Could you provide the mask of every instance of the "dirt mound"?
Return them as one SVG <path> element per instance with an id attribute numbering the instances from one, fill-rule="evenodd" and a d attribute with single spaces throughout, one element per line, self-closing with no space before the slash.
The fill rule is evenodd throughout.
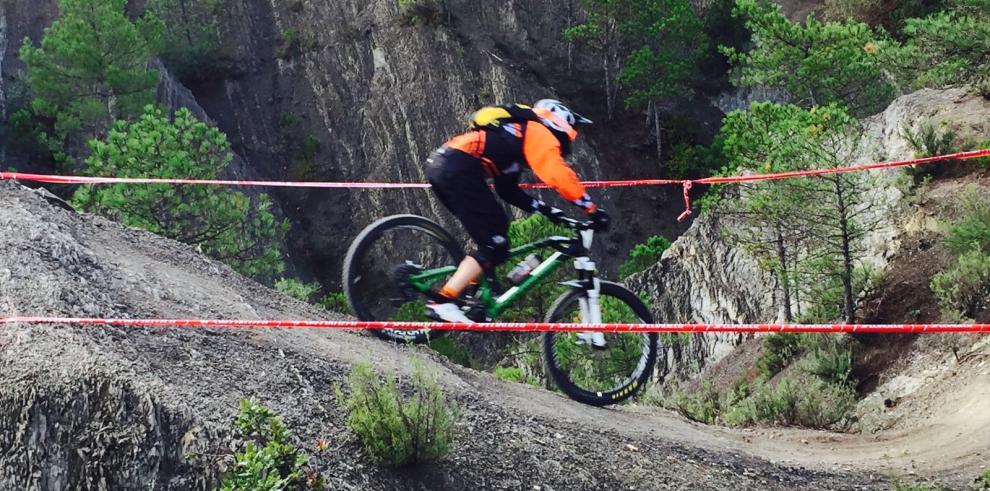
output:
<path id="1" fill-rule="evenodd" d="M 275 330 L 148 329 L 97 327 L 7 325 L 0 328 L 0 464 L 0 489 L 130 488 L 185 489 L 215 486 L 230 443 L 231 422 L 240 398 L 253 397 L 282 414 L 304 447 L 310 448 L 317 438 L 328 438 L 332 449 L 315 461 L 334 489 L 524 489 L 735 488 L 740 489 L 845 488 L 871 485 L 869 479 L 781 467 L 759 459 L 719 450 L 719 445 L 676 443 L 665 437 L 664 420 L 582 406 L 549 392 L 497 381 L 487 375 L 450 366 L 417 349 L 397 348 L 361 333 Z M 328 314 L 272 292 L 199 255 L 189 247 L 95 217 L 77 214 L 46 202 L 38 193 L 7 182 L 0 185 L 0 316 L 37 314 L 128 317 L 327 318 Z M 454 452 L 444 462 L 414 471 L 394 471 L 367 465 L 355 440 L 346 430 L 332 391 L 357 360 L 368 361 L 381 370 L 407 370 L 414 357 L 422 359 L 460 406 L 464 414 Z"/>

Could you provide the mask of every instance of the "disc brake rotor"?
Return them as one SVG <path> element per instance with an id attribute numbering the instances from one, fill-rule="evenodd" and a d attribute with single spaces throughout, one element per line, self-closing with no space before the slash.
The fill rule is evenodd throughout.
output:
<path id="1" fill-rule="evenodd" d="M 418 298 L 420 293 L 412 283 L 410 278 L 414 275 L 421 273 L 423 270 L 422 266 L 417 265 L 410 262 L 394 267 L 391 276 L 395 289 L 400 297 L 391 299 L 396 303 L 396 305 L 412 301 Z"/>

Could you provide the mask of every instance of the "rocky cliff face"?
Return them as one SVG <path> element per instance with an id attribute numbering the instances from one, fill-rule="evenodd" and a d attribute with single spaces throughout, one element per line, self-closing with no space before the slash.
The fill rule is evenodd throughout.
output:
<path id="1" fill-rule="evenodd" d="M 775 281 L 772 275 L 763 270 L 751 256 L 722 236 L 720 230 L 722 225 L 716 217 L 709 214 L 698 218 L 689 230 L 668 249 L 659 263 L 645 272 L 635 276 L 627 282 L 633 290 L 647 295 L 652 301 L 651 306 L 659 323 L 739 323 L 776 320 L 779 316 L 777 307 Z M 670 347 L 666 358 L 668 366 L 658 369 L 679 376 L 687 376 L 726 355 L 745 338 L 739 334 L 706 334 L 691 336 L 690 342 Z"/>
<path id="2" fill-rule="evenodd" d="M 15 164 L 11 159 L 18 159 L 22 156 L 13 151 L 16 147 L 9 137 L 10 132 L 5 123 L 10 114 L 11 105 L 24 102 L 25 96 L 19 74 L 22 70 L 22 65 L 17 58 L 17 53 L 21 46 L 21 41 L 25 36 L 39 37 L 45 26 L 49 25 L 55 14 L 55 2 L 24 0 L 2 0 L 0 4 L 0 161 L 5 168 Z"/>
<path id="3" fill-rule="evenodd" d="M 484 2 L 452 0 L 418 2 L 426 7 L 403 11 L 394 0 L 277 0 L 270 2 L 221 2 L 216 28 L 221 34 L 223 63 L 203 68 L 211 74 L 185 88 L 163 69 L 158 98 L 169 107 L 185 106 L 215 122 L 230 138 L 237 156 L 227 175 L 263 179 L 422 182 L 422 163 L 429 152 L 464 127 L 465 118 L 480 105 L 555 96 L 576 102 L 604 126 L 585 133 L 575 149 L 574 164 L 587 179 L 653 176 L 656 171 L 630 163 L 629 147 L 608 141 L 607 123 L 599 118 L 598 63 L 575 55 L 561 33 L 578 16 L 577 0 Z M 397 212 L 418 213 L 437 218 L 457 230 L 450 216 L 423 190 L 348 191 L 295 189 L 270 192 L 293 225 L 286 243 L 291 274 L 316 278 L 331 286 L 339 281 L 339 265 L 350 238 L 374 218 Z M 685 229 L 667 218 L 665 208 L 677 206 L 677 189 L 593 191 L 625 231 L 611 235 L 599 252 L 620 253 L 655 232 L 674 237 Z M 0 95 L 0 117 L 5 113 L 15 86 L 23 87 L 21 62 L 15 56 L 24 36 L 39 40 L 43 29 L 57 17 L 57 0 L 4 0 L 0 5 L 0 50 Z M 27 171 L 13 141 L 0 137 L 0 158 Z M 610 161 L 603 168 L 599 148 L 607 149 Z M 128 11 L 138 13 L 144 2 L 131 1 Z M 622 258 L 600 258 L 607 267 Z M 552 202 L 553 192 L 544 193 Z"/>
<path id="4" fill-rule="evenodd" d="M 782 321 L 783 317 L 774 279 L 757 265 L 754 259 L 739 247 L 723 237 L 722 230 L 726 225 L 710 214 L 698 219 L 686 233 L 673 244 L 658 264 L 630 281 L 635 290 L 649 293 L 658 319 L 665 322 L 709 323 L 749 323 Z M 960 142 L 979 143 L 990 137 L 990 102 L 964 88 L 946 90 L 923 90 L 898 98 L 882 113 L 868 119 L 851 165 L 913 158 L 913 150 L 902 136 L 905 127 L 915 132 L 925 123 L 934 123 L 956 131 Z M 869 212 L 881 219 L 882 225 L 866 239 L 867 252 L 863 261 L 883 270 L 898 251 L 908 222 L 912 221 L 912 211 L 904 204 L 907 190 L 904 170 L 875 171 L 879 184 L 879 201 Z M 742 338 L 738 335 L 696 335 L 688 345 L 672 352 L 668 369 L 681 375 L 689 375 L 727 355 Z"/>
<path id="5" fill-rule="evenodd" d="M 393 0 L 281 0 L 268 3 L 227 2 L 222 29 L 238 72 L 224 80 L 193 87 L 196 96 L 228 135 L 249 166 L 265 177 L 275 179 L 423 182 L 423 161 L 430 151 L 463 127 L 466 116 L 480 105 L 496 102 L 527 101 L 553 94 L 548 77 L 566 73 L 566 45 L 559 34 L 573 16 L 574 2 L 421 2 L 438 6 L 404 13 Z M 337 266 L 349 239 L 374 218 L 398 211 L 449 219 L 426 191 L 360 191 L 295 190 L 276 193 L 295 223 L 289 246 L 297 261 L 309 265 L 326 284 L 337 281 Z M 599 163 L 591 147 L 579 144 L 575 161 L 583 177 L 599 177 Z M 296 49 L 286 50 L 286 39 L 294 35 L 300 40 Z"/>

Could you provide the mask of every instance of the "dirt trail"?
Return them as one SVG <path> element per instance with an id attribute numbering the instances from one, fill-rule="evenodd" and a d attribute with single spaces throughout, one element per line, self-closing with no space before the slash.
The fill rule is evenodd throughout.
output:
<path id="1" fill-rule="evenodd" d="M 969 377 L 963 370 L 984 370 L 975 362 L 959 367 L 959 379 L 970 381 L 948 389 L 933 404 L 953 410 L 933 415 L 917 427 L 874 437 L 787 430 L 738 431 L 700 426 L 655 408 L 598 409 L 580 405 L 556 394 L 454 366 L 419 348 L 395 347 L 362 333 L 318 331 L 96 328 L 7 326 L 0 329 L 0 452 L 0 489 L 49 489 L 109 485 L 116 488 L 197 489 L 213 484 L 230 438 L 231 421 L 240 398 L 254 397 L 283 415 L 303 445 L 328 437 L 332 448 L 313 461 L 335 489 L 888 489 L 891 470 L 903 475 L 914 461 L 918 473 L 948 477 L 958 484 L 971 480 L 990 452 L 990 412 L 983 410 L 990 386 L 987 376 Z M 0 298 L 0 316 L 33 314 L 107 316 L 255 318 L 329 318 L 327 313 L 276 294 L 195 253 L 191 248 L 100 219 L 67 211 L 47 203 L 38 194 L 9 183 L 0 183 Z M 395 471 L 367 465 L 331 393 L 357 361 L 407 375 L 415 358 L 424 363 L 463 410 L 456 450 L 443 462 L 413 471 Z"/>
<path id="2" fill-rule="evenodd" d="M 987 407 L 990 396 L 990 362 L 962 367 L 954 377 L 959 383 L 947 382 L 931 393 L 917 394 L 916 398 L 929 406 L 929 413 L 913 417 L 908 427 L 882 431 L 874 434 L 856 434 L 789 428 L 728 429 L 691 422 L 673 412 L 651 407 L 635 406 L 609 410 L 567 406 L 562 410 L 554 401 L 559 395 L 514 384 L 506 384 L 499 394 L 511 397 L 512 403 L 546 417 L 563 417 L 579 423 L 608 428 L 638 439 L 663 437 L 682 444 L 713 451 L 741 452 L 763 458 L 773 463 L 826 471 L 838 471 L 896 476 L 916 475 L 965 482 L 973 479 L 981 470 L 990 468 L 990 412 Z"/>

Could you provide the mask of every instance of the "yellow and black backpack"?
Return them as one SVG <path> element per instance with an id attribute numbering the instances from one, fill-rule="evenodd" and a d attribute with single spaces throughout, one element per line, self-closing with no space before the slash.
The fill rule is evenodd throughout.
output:
<path id="1" fill-rule="evenodd" d="M 469 125 L 472 130 L 489 130 L 500 129 L 509 124 L 516 123 L 524 123 L 528 121 L 535 121 L 543 123 L 542 118 L 537 115 L 530 105 L 518 104 L 510 104 L 484 107 L 475 112 L 470 118 Z M 547 126 L 560 142 L 564 155 L 570 155 L 570 140 L 566 134 L 562 133 L 551 127 Z M 525 124 L 520 125 L 525 129 Z"/>
<path id="2" fill-rule="evenodd" d="M 519 104 L 507 104 L 509 105 L 491 106 L 486 106 L 475 112 L 472 116 L 469 123 L 472 130 L 501 128 L 504 124 L 517 123 L 527 121 L 541 121 L 530 106 Z"/>

